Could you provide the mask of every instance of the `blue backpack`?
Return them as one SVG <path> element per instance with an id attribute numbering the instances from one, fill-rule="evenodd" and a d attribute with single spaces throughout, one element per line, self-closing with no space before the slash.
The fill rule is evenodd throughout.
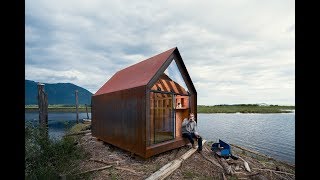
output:
<path id="1" fill-rule="evenodd" d="M 231 146 L 223 141 L 219 139 L 219 143 L 216 143 L 212 144 L 211 150 L 216 153 L 219 157 L 229 158 L 230 156 L 233 159 L 237 160 L 238 158 L 238 157 L 233 155 L 231 151 Z"/>

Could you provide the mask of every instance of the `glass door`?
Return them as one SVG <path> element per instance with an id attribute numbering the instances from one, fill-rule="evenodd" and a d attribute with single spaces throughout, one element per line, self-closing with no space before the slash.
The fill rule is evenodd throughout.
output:
<path id="1" fill-rule="evenodd" d="M 150 107 L 151 133 L 150 144 L 154 144 L 174 139 L 175 137 L 175 123 L 174 102 L 174 97 L 173 93 L 154 92 L 150 92 Z"/>

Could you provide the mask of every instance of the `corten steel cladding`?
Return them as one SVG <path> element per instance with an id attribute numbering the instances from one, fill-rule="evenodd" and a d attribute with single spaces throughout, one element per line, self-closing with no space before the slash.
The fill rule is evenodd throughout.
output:
<path id="1" fill-rule="evenodd" d="M 145 121 L 146 123 L 145 114 L 145 86 L 134 88 L 126 90 L 119 91 L 92 97 L 92 135 L 102 140 L 111 144 L 139 155 L 144 157 L 145 149 Z"/>
<path id="2" fill-rule="evenodd" d="M 173 48 L 169 50 L 121 70 L 114 74 L 92 97 L 92 135 L 99 139 L 145 158 L 185 145 L 186 141 L 180 137 L 177 137 L 173 140 L 151 145 L 150 142 L 150 115 L 150 92 L 152 87 L 160 77 L 174 58 L 190 91 L 190 112 L 194 112 L 197 118 L 196 108 L 197 104 L 196 99 L 197 93 L 185 66 L 177 48 Z"/>

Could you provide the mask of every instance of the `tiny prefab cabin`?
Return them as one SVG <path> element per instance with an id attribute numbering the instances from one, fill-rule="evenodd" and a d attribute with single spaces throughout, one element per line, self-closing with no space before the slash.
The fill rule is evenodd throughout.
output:
<path id="1" fill-rule="evenodd" d="M 176 148 L 186 145 L 188 141 L 182 137 L 181 128 L 182 120 L 187 117 L 190 112 L 194 112 L 197 121 L 197 93 L 180 54 L 177 47 L 176 47 L 116 72 L 92 97 L 92 135 L 98 139 L 131 152 L 145 158 Z"/>

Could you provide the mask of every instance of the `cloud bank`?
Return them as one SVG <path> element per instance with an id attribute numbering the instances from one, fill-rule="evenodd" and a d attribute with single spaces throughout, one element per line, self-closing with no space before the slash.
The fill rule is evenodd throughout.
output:
<path id="1" fill-rule="evenodd" d="M 179 50 L 198 93 L 198 104 L 212 105 L 217 104 L 262 103 L 290 105 L 295 105 L 295 2 L 291 0 L 275 1 L 241 0 L 221 1 L 215 0 L 191 1 L 122 1 L 88 0 L 80 1 L 70 0 L 66 1 L 30 0 L 26 2 L 25 32 L 26 36 L 25 45 L 26 51 L 25 78 L 32 80 L 50 83 L 63 82 L 69 82 L 83 87 L 94 93 L 117 71 L 173 47 L 177 46 Z"/>

